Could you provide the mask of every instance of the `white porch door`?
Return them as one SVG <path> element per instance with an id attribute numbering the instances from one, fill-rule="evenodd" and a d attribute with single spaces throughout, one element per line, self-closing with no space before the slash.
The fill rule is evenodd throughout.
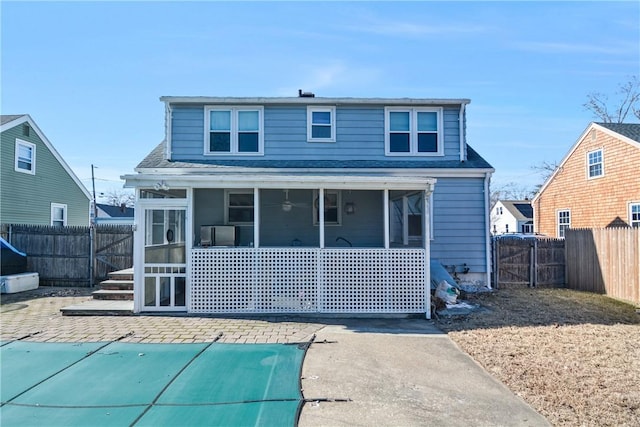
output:
<path id="1" fill-rule="evenodd" d="M 186 207 L 170 207 L 152 206 L 143 208 L 144 222 L 144 239 L 143 268 L 142 311 L 186 311 L 186 236 L 185 232 L 186 214 Z"/>

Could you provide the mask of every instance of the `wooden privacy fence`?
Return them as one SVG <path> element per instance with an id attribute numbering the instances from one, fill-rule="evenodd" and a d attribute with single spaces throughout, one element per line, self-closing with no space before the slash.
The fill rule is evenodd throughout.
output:
<path id="1" fill-rule="evenodd" d="M 640 305 L 640 228 L 608 228 L 604 229 L 572 229 L 566 230 L 565 235 L 567 274 L 567 286 L 572 289 L 601 293 L 616 298 L 628 301 Z"/>
<path id="2" fill-rule="evenodd" d="M 514 237 L 507 238 L 496 238 L 492 239 L 493 283 L 495 288 L 505 285 L 520 284 L 525 284 L 532 287 L 537 286 L 565 286 L 565 264 L 564 241 L 560 239 L 525 239 Z"/>
<path id="3" fill-rule="evenodd" d="M 39 273 L 40 285 L 47 286 L 70 286 L 89 287 L 107 278 L 109 272 L 133 267 L 133 231 L 131 226 L 113 225 L 101 225 L 94 227 L 64 227 L 6 224 L 1 224 L 0 235 L 20 251 L 27 254 L 27 271 Z"/>

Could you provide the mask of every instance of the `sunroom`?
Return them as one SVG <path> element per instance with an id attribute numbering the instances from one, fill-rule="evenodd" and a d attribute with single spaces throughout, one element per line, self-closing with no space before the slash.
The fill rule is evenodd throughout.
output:
<path id="1" fill-rule="evenodd" d="M 134 270 L 134 308 L 136 312 L 167 311 L 185 311 L 189 313 L 261 314 L 266 313 L 423 313 L 430 317 L 429 252 L 431 221 L 431 197 L 436 179 L 425 177 L 376 174 L 235 173 L 148 174 L 126 175 L 127 186 L 135 187 L 137 192 Z"/>

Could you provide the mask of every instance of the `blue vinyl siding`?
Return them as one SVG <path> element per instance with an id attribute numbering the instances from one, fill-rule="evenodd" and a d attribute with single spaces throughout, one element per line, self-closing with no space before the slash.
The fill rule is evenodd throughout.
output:
<path id="1" fill-rule="evenodd" d="M 336 142 L 307 142 L 307 110 L 305 105 L 299 106 L 266 106 L 264 110 L 264 135 L 265 141 L 264 156 L 218 156 L 225 159 L 312 160 L 334 159 L 347 160 L 392 160 L 385 156 L 384 136 L 384 106 L 375 107 L 369 106 L 338 106 L 336 110 Z M 204 156 L 204 106 L 173 106 L 171 134 L 172 142 L 172 160 L 200 160 L 217 156 Z M 444 157 L 400 157 L 407 161 L 452 160 L 459 159 L 460 140 L 459 123 L 459 108 L 444 107 L 443 121 Z"/>
<path id="2" fill-rule="evenodd" d="M 486 273 L 486 242 L 488 231 L 485 226 L 486 215 L 483 178 L 439 178 L 433 194 L 433 239 L 431 243 L 431 257 L 438 260 L 445 265 L 461 265 L 466 263 L 474 273 L 481 272 Z"/>

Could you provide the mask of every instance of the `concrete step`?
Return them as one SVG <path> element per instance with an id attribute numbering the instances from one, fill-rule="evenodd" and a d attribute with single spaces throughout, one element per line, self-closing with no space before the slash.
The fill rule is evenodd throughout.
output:
<path id="1" fill-rule="evenodd" d="M 128 300 L 132 301 L 134 294 L 133 290 L 99 290 L 91 293 L 94 300 L 119 300 L 117 301 L 123 300 L 128 301 Z"/>
<path id="2" fill-rule="evenodd" d="M 108 276 L 110 280 L 133 280 L 133 276 L 134 272 L 132 267 L 127 269 L 119 270 L 120 271 L 109 272 Z"/>
<path id="3" fill-rule="evenodd" d="M 133 315 L 133 301 L 124 301 L 94 300 L 90 300 L 79 304 L 65 307 L 61 309 L 62 315 L 67 316 L 129 316 Z"/>
<path id="4" fill-rule="evenodd" d="M 102 281 L 99 285 L 102 290 L 133 290 L 133 286 L 134 284 L 133 280 L 108 279 L 110 280 Z"/>

